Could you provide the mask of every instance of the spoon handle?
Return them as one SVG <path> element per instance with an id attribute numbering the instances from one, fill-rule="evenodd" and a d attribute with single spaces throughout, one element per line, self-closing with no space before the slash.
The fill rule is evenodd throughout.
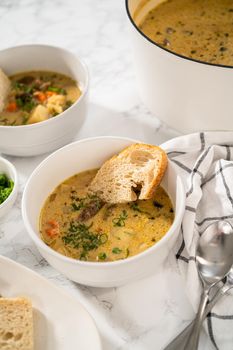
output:
<path id="1" fill-rule="evenodd" d="M 198 347 L 200 332 L 201 327 L 206 306 L 208 299 L 208 289 L 204 289 L 202 295 L 201 294 L 201 299 L 197 314 L 194 321 L 190 335 L 185 343 L 185 349 L 194 350 L 198 349 Z"/>
<path id="2" fill-rule="evenodd" d="M 185 341 L 189 336 L 191 331 L 194 324 L 194 320 L 169 343 L 164 349 L 165 350 L 183 350 L 185 346 Z M 233 285 L 230 285 L 226 284 L 221 288 L 219 288 L 219 289 L 212 299 L 207 305 L 203 316 L 203 321 L 205 318 L 222 296 L 233 287 Z"/>
<path id="3" fill-rule="evenodd" d="M 194 320 L 186 327 L 168 344 L 164 350 L 183 350 L 185 345 L 185 340 L 188 338 L 193 326 L 194 322 Z M 233 288 L 233 285 L 230 285 L 226 284 L 220 288 L 219 289 L 210 302 L 206 306 L 203 318 L 203 321 L 212 309 L 214 306 L 225 293 L 232 288 Z"/>

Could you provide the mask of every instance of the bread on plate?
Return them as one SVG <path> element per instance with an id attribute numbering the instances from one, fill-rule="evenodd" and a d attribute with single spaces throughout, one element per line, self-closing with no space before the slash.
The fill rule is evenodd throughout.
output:
<path id="1" fill-rule="evenodd" d="M 30 301 L 26 298 L 20 297 L 15 298 L 0 298 L 0 350 L 33 350 L 33 318 L 32 305 Z"/>

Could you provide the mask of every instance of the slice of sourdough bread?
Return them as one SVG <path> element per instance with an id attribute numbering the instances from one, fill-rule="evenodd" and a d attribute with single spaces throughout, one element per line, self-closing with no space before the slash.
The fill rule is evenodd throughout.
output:
<path id="1" fill-rule="evenodd" d="M 10 89 L 11 83 L 9 79 L 4 72 L 0 69 L 0 112 L 4 109 L 6 98 L 7 98 L 10 91 Z"/>
<path id="2" fill-rule="evenodd" d="M 133 144 L 125 149 L 117 155 L 106 161 L 99 170 L 89 186 L 89 191 L 92 192 L 97 193 L 100 198 L 106 202 L 111 203 L 120 203 L 134 201 L 138 199 L 148 199 L 152 197 L 156 188 L 161 182 L 167 166 L 167 155 L 160 147 L 146 144 Z"/>
<path id="3" fill-rule="evenodd" d="M 31 303 L 28 299 L 24 298 L 0 298 L 0 350 L 33 350 L 33 318 L 32 307 Z"/>

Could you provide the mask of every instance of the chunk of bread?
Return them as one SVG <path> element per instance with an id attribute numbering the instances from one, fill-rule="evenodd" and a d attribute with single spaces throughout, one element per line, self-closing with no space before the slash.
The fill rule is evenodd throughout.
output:
<path id="1" fill-rule="evenodd" d="M 31 116 L 28 120 L 28 124 L 31 124 L 44 121 L 48 119 L 49 117 L 49 112 L 47 108 L 46 107 L 42 105 L 38 105 L 34 110 Z"/>
<path id="2" fill-rule="evenodd" d="M 137 198 L 142 199 L 148 199 L 152 197 L 156 188 L 161 182 L 167 166 L 167 155 L 160 147 L 146 144 L 133 144 L 125 149 L 117 155 L 106 161 L 99 170 L 89 186 L 89 191 L 92 192 L 97 193 L 100 198 L 106 202 L 111 203 L 123 203 L 137 200 Z"/>
<path id="3" fill-rule="evenodd" d="M 5 103 L 10 91 L 11 83 L 9 79 L 5 73 L 0 69 L 0 112 L 2 112 L 5 106 Z"/>
<path id="4" fill-rule="evenodd" d="M 63 95 L 54 95 L 50 97 L 49 96 L 47 103 L 47 107 L 49 111 L 49 112 L 54 113 L 62 113 L 63 111 L 63 107 L 65 103 L 66 99 L 67 98 Z"/>
<path id="5" fill-rule="evenodd" d="M 31 303 L 28 299 L 24 298 L 0 298 L 0 350 L 33 350 L 34 346 L 33 343 L 33 318 L 32 307 Z"/>

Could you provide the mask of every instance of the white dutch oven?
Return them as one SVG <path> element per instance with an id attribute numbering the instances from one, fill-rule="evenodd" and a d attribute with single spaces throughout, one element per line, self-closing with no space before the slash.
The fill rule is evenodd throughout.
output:
<path id="1" fill-rule="evenodd" d="M 202 130 L 233 130 L 232 114 L 233 112 L 233 67 L 229 67 L 196 61 L 171 52 L 165 49 L 160 47 L 143 34 L 138 27 L 138 25 L 145 14 L 157 5 L 163 1 L 159 0 L 126 0 L 126 8 L 131 24 L 131 34 L 139 91 L 142 99 L 149 109 L 159 118 L 173 128 L 181 132 L 186 133 Z"/>
<path id="2" fill-rule="evenodd" d="M 77 260 L 67 257 L 58 253 L 49 247 L 41 240 L 39 230 L 39 218 L 41 209 L 46 199 L 56 186 L 66 179 L 79 172 L 86 170 L 100 167 L 103 162 L 135 141 L 119 137 L 101 137 L 87 139 L 75 142 L 60 149 L 44 160 L 34 171 L 28 181 L 24 191 L 22 202 L 22 212 L 25 225 L 30 236 L 38 248 L 43 257 L 56 269 L 73 281 L 87 285 L 98 287 L 109 287 L 118 286 L 146 276 L 154 272 L 160 265 L 168 255 L 178 236 L 181 223 L 184 211 L 185 199 L 185 194 L 183 185 L 176 169 L 170 162 L 162 183 L 163 186 L 170 196 L 175 209 L 175 218 L 171 227 L 164 237 L 152 247 L 141 253 L 128 259 L 111 262 L 89 262 Z"/>

